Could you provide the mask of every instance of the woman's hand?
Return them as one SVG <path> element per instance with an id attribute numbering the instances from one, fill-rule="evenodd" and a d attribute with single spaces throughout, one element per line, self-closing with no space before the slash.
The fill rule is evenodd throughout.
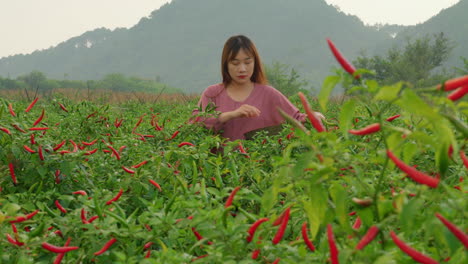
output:
<path id="1" fill-rule="evenodd" d="M 324 115 L 322 113 L 318 112 L 314 112 L 315 116 L 320 120 L 325 120 L 326 119 Z"/>
<path id="2" fill-rule="evenodd" d="M 233 111 L 227 112 L 225 112 L 219 115 L 218 120 L 222 123 L 224 123 L 232 119 L 246 117 L 258 117 L 261 113 L 259 109 L 253 106 L 247 104 L 243 104 L 245 105 L 242 105 L 237 109 Z"/>
<path id="3" fill-rule="evenodd" d="M 237 110 L 233 111 L 237 113 L 237 117 L 258 117 L 260 114 L 261 113 L 259 109 L 253 106 L 247 104 L 243 104 L 245 105 L 241 105 Z"/>

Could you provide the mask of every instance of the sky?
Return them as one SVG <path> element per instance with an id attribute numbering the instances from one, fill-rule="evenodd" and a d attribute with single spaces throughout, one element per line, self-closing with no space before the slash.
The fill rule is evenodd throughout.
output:
<path id="1" fill-rule="evenodd" d="M 33 0 L 0 0 L 0 58 L 16 54 L 27 54 L 37 50 L 47 49 L 69 39 L 94 29 L 104 27 L 112 30 L 119 27 L 129 28 L 138 23 L 141 18 L 149 16 L 152 11 L 172 0 Z M 337 5 L 342 12 L 358 16 L 365 24 L 387 23 L 391 24 L 412 25 L 423 22 L 435 15 L 443 9 L 452 6 L 460 0 L 325 0 L 328 4 Z"/>

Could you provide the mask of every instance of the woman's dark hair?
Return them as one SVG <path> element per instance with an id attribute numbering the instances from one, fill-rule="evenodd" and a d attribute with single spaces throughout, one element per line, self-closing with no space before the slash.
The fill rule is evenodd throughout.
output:
<path id="1" fill-rule="evenodd" d="M 223 49 L 221 61 L 221 68 L 223 83 L 225 87 L 232 81 L 232 79 L 228 71 L 228 63 L 235 58 L 241 49 L 248 54 L 254 58 L 254 70 L 250 81 L 261 84 L 267 84 L 267 79 L 265 74 L 263 68 L 258 52 L 254 44 L 250 39 L 243 35 L 237 35 L 229 38 L 226 42 Z"/>

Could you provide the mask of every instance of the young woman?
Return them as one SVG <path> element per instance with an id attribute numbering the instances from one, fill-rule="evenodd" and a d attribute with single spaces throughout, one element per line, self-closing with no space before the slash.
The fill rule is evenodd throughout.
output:
<path id="1" fill-rule="evenodd" d="M 267 85 L 267 81 L 257 49 L 251 40 L 245 36 L 241 35 L 229 37 L 223 48 L 221 63 L 222 83 L 209 86 L 202 94 L 198 104 L 204 112 L 209 104 L 214 104 L 216 111 L 221 112 L 217 117 L 204 118 L 203 121 L 207 127 L 219 131 L 223 131 L 221 135 L 229 140 L 244 139 L 246 133 L 259 129 L 277 126 L 283 123 L 284 119 L 277 110 L 278 107 L 294 118 L 302 122 L 306 121 L 306 115 L 301 113 L 283 94 L 274 88 Z M 324 118 L 322 114 L 316 113 L 320 118 Z M 198 113 L 198 109 L 193 111 L 193 115 Z"/>

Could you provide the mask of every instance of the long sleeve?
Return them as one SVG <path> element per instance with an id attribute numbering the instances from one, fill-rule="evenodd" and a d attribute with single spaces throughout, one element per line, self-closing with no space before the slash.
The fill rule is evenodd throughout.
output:
<path id="1" fill-rule="evenodd" d="M 218 118 L 211 114 L 210 115 L 209 117 L 201 117 L 198 122 L 202 122 L 207 128 L 212 129 L 215 131 L 220 131 L 218 130 L 222 129 L 223 125 L 221 122 L 219 122 Z M 214 102 L 206 95 L 207 91 L 206 91 L 204 92 L 203 92 L 200 99 L 198 103 L 198 108 L 197 108 L 192 111 L 192 115 L 198 115 L 200 112 L 200 107 L 202 112 L 204 112 L 209 104 Z"/>
<path id="2" fill-rule="evenodd" d="M 283 94 L 276 90 L 274 90 L 275 96 L 277 99 L 277 106 L 283 110 L 286 113 L 295 119 L 303 123 L 306 119 L 306 114 L 301 113 L 298 108 L 289 101 Z"/>

